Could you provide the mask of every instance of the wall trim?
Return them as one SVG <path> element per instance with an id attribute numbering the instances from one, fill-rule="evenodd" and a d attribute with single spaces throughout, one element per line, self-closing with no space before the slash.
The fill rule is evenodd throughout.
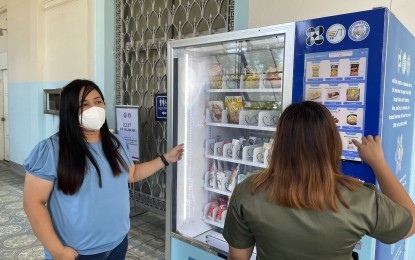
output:
<path id="1" fill-rule="evenodd" d="M 77 1 L 79 0 L 44 0 L 42 4 L 42 9 L 43 11 L 47 11 L 54 8 L 58 7 L 65 4 L 68 4 L 70 2 Z"/>

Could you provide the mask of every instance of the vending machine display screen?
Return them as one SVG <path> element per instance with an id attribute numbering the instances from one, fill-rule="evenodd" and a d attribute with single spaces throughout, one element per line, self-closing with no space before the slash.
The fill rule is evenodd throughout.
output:
<path id="1" fill-rule="evenodd" d="M 356 147 L 352 142 L 353 138 L 360 140 L 364 132 L 365 99 L 368 61 L 368 48 L 361 49 L 345 50 L 337 51 L 305 54 L 304 77 L 304 100 L 309 100 L 321 103 L 327 107 L 333 115 L 333 119 L 339 130 L 343 145 L 342 159 L 353 161 L 361 161 Z"/>

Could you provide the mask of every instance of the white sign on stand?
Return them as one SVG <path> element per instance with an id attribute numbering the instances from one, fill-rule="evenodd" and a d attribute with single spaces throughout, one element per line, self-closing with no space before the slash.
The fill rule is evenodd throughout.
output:
<path id="1" fill-rule="evenodd" d="M 139 106 L 116 106 L 115 111 L 116 109 L 116 129 L 118 134 L 125 140 L 129 147 L 129 152 L 133 160 L 137 162 L 139 161 Z"/>

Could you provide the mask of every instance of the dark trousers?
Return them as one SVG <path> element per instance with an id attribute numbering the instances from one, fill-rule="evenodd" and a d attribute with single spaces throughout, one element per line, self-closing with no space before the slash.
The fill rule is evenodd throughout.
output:
<path id="1" fill-rule="evenodd" d="M 126 258 L 126 254 L 128 246 L 128 234 L 124 239 L 117 247 L 112 250 L 105 252 L 97 254 L 91 255 L 80 255 L 75 259 L 78 260 L 123 260 Z"/>

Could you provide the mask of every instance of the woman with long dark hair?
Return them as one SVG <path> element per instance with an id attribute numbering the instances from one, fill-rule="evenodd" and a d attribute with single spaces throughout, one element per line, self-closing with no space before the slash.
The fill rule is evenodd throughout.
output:
<path id="1" fill-rule="evenodd" d="M 134 164 L 128 152 L 128 148 L 124 140 L 110 132 L 105 117 L 105 105 L 104 98 L 98 86 L 89 80 L 74 80 L 64 87 L 61 93 L 59 119 L 59 132 L 37 144 L 23 164 L 26 170 L 24 190 L 24 208 L 35 233 L 44 246 L 46 259 L 125 259 L 128 243 L 127 235 L 130 227 L 129 214 L 130 207 L 129 200 L 128 182 L 134 182 L 148 177 L 163 167 L 180 160 L 183 154 L 183 145 L 179 145 L 154 160 L 139 164 Z"/>
<path id="2" fill-rule="evenodd" d="M 352 252 L 357 242 L 366 234 L 385 243 L 394 243 L 415 233 L 415 225 L 412 220 L 415 215 L 415 206 L 411 199 L 389 168 L 385 161 L 380 138 L 370 136 L 362 138 L 362 143 L 355 141 L 360 157 L 372 167 L 383 193 L 378 192 L 373 185 L 365 184 L 354 178 L 343 175 L 340 169 L 342 146 L 341 138 L 330 111 L 322 105 L 311 101 L 306 101 L 288 106 L 281 115 L 274 138 L 274 144 L 268 168 L 261 172 L 248 178 L 237 186 L 232 195 L 225 222 L 224 235 L 229 244 L 229 252 L 228 259 L 249 259 L 256 244 L 258 259 L 352 259 Z"/>

